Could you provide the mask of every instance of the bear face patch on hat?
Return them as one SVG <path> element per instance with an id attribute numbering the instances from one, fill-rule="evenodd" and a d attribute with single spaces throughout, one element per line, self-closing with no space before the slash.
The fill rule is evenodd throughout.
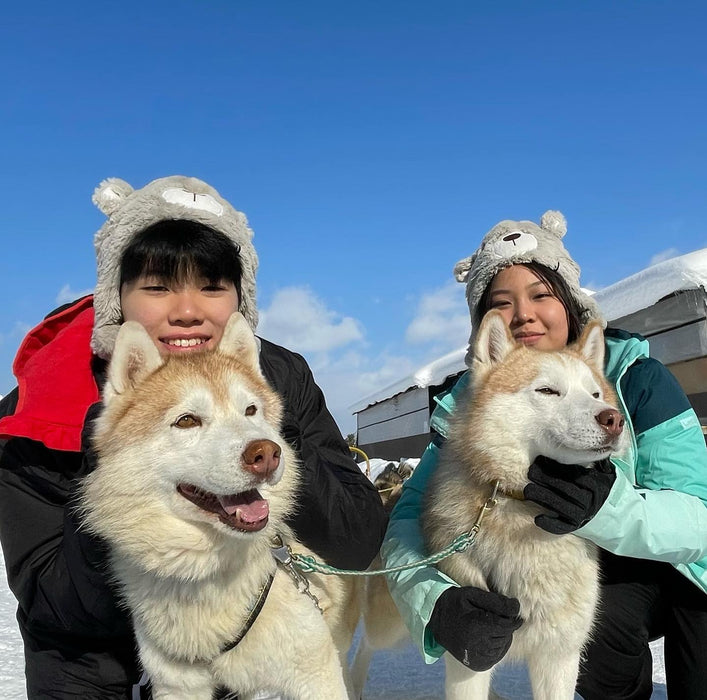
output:
<path id="1" fill-rule="evenodd" d="M 213 188 L 199 179 L 181 176 L 172 176 L 154 180 L 142 188 L 136 190 L 124 180 L 114 177 L 103 181 L 94 191 L 93 202 L 109 218 L 93 237 L 97 261 L 97 282 L 94 293 L 95 320 L 91 342 L 92 350 L 99 356 L 106 359 L 110 358 L 122 319 L 120 303 L 120 268 L 123 254 L 136 235 L 152 224 L 166 220 L 190 220 L 206 225 L 225 235 L 238 247 L 242 270 L 239 309 L 254 331 L 258 322 L 255 281 L 258 259 L 252 243 L 253 233 L 244 214 L 236 210 Z"/>
<path id="2" fill-rule="evenodd" d="M 530 221 L 504 220 L 495 225 L 483 238 L 478 250 L 469 257 L 459 261 L 454 268 L 454 275 L 458 282 L 466 283 L 466 296 L 471 317 L 472 327 L 470 339 L 470 349 L 467 354 L 467 365 L 470 358 L 475 336 L 474 325 L 478 323 L 478 306 L 484 292 L 499 271 L 514 264 L 535 262 L 558 272 L 566 282 L 571 293 L 584 313 L 582 325 L 592 319 L 603 320 L 596 302 L 580 288 L 580 268 L 565 249 L 562 240 L 567 231 L 567 222 L 560 211 L 548 210 L 541 217 L 540 225 Z"/>

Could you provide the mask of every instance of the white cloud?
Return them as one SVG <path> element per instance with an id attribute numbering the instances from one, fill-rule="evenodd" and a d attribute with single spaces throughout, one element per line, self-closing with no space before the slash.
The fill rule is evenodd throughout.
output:
<path id="1" fill-rule="evenodd" d="M 678 256 L 681 254 L 679 250 L 675 248 L 670 248 L 654 255 L 650 260 L 649 265 L 653 265 Z"/>
<path id="2" fill-rule="evenodd" d="M 61 288 L 54 302 L 58 305 L 69 303 L 79 298 L 93 293 L 93 288 L 80 291 L 73 291 L 68 283 Z"/>
<path id="3" fill-rule="evenodd" d="M 10 334 L 14 338 L 24 338 L 27 334 L 31 330 L 33 326 L 25 322 L 20 321 L 16 321 Z"/>
<path id="4" fill-rule="evenodd" d="M 267 309 L 260 311 L 258 333 L 270 340 L 300 353 L 327 353 L 363 339 L 363 331 L 360 322 L 350 316 L 343 316 L 329 308 L 307 288 L 295 287 L 287 287 L 278 291 Z"/>
<path id="5" fill-rule="evenodd" d="M 408 328 L 398 351 L 378 348 L 373 344 L 365 342 L 365 329 L 358 319 L 340 314 L 306 287 L 286 287 L 276 292 L 269 306 L 260 310 L 259 335 L 305 356 L 317 382 L 325 396 L 327 405 L 343 434 L 355 431 L 356 421 L 349 409 L 351 405 L 413 373 L 426 363 L 467 343 L 470 327 L 463 286 L 452 282 L 427 294 L 417 302 L 417 315 Z M 416 299 L 411 297 L 410 304 L 415 305 Z"/>
<path id="6" fill-rule="evenodd" d="M 317 383 L 325 394 L 327 405 L 344 435 L 356 430 L 356 419 L 348 409 L 353 403 L 412 373 L 418 366 L 409 358 L 384 354 L 373 357 L 354 351 L 349 351 L 336 358 L 331 358 L 328 366 L 321 366 L 313 359 L 311 366 Z"/>
<path id="7" fill-rule="evenodd" d="M 436 346 L 450 350 L 462 346 L 468 339 L 470 328 L 470 322 L 468 310 L 464 294 L 465 287 L 455 282 L 449 282 L 443 286 L 426 294 L 420 299 L 415 317 L 409 325 L 406 331 L 406 341 L 412 344 L 423 344 L 432 343 Z"/>
<path id="8" fill-rule="evenodd" d="M 332 310 L 325 301 L 317 297 L 309 288 L 289 287 L 278 291 L 267 308 L 260 310 L 258 334 L 305 356 L 317 382 L 325 396 L 327 405 L 342 433 L 346 434 L 355 430 L 355 418 L 350 414 L 349 406 L 361 399 L 413 372 L 419 366 L 410 358 L 391 354 L 386 351 L 370 354 L 371 346 L 364 343 L 364 328 L 360 321 Z"/>
<path id="9" fill-rule="evenodd" d="M 19 343 L 29 332 L 32 328 L 32 326 L 26 322 L 16 321 L 11 330 L 6 333 L 0 333 L 0 346 L 7 342 L 14 345 Z"/>

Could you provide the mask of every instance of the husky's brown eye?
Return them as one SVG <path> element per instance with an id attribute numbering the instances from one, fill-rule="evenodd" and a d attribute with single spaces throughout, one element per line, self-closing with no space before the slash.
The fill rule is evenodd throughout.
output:
<path id="1" fill-rule="evenodd" d="M 202 422 L 200 418 L 192 414 L 184 414 L 177 419 L 173 424 L 173 426 L 181 429 L 185 429 L 202 426 Z"/>
<path id="2" fill-rule="evenodd" d="M 257 408 L 255 405 L 251 404 L 246 408 L 245 413 L 246 416 L 252 416 L 256 414 L 257 412 Z"/>
<path id="3" fill-rule="evenodd" d="M 560 392 L 556 390 L 549 387 L 542 387 L 535 390 L 537 393 L 541 393 L 547 395 L 554 395 L 559 396 Z"/>
<path id="4" fill-rule="evenodd" d="M 594 398 L 599 399 L 600 397 L 600 393 L 598 392 L 594 392 L 592 395 Z"/>

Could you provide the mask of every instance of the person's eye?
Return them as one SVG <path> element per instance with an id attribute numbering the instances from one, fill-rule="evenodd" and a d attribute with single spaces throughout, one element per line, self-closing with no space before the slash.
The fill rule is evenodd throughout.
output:
<path id="1" fill-rule="evenodd" d="M 491 304 L 491 308 L 495 309 L 508 307 L 511 303 L 507 300 L 496 300 Z"/>
<path id="2" fill-rule="evenodd" d="M 167 291 L 167 287 L 163 285 L 159 285 L 155 284 L 156 285 L 145 285 L 142 289 L 146 291 L 153 292 L 162 292 Z"/>
<path id="3" fill-rule="evenodd" d="M 209 281 L 204 280 L 201 287 L 202 291 L 209 293 L 224 292 L 227 288 L 227 284 L 225 281 L 221 280 L 215 282 Z"/>
<path id="4" fill-rule="evenodd" d="M 534 297 L 534 301 L 538 303 L 543 303 L 549 300 L 551 300 L 555 299 L 555 295 L 548 293 L 544 293 Z"/>

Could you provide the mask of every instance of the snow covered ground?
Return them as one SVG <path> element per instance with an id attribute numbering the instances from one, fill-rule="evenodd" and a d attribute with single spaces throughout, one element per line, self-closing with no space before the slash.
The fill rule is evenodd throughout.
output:
<path id="1" fill-rule="evenodd" d="M 365 692 L 365 700 L 438 700 L 443 698 L 444 668 L 442 661 L 427 667 L 422 661 L 417 651 L 411 644 L 401 649 L 378 652 L 373 659 Z M 0 556 L 0 660 L 0 696 L 5 700 L 27 700 L 24 686 L 22 642 L 15 619 L 16 601 L 7 587 L 4 562 Z M 508 700 L 530 700 L 531 695 L 526 673 L 522 667 L 513 668 L 507 667 L 500 671 L 494 683 L 495 691 Z M 662 651 L 658 645 L 654 649 L 656 685 L 653 696 L 654 700 L 666 700 Z"/>
<path id="2" fill-rule="evenodd" d="M 369 677 L 364 696 L 365 700 L 442 700 L 444 696 L 444 665 L 442 661 L 429 666 L 424 665 L 416 649 L 411 644 L 402 649 L 377 652 L 372 662 Z M 499 668 L 492 684 L 497 695 L 505 700 L 533 700 L 526 669 L 522 666 L 509 666 Z M 660 644 L 655 644 L 653 650 L 655 667 L 654 672 L 654 690 L 651 700 L 667 700 L 665 684 L 662 648 Z M 578 694 L 575 699 L 580 700 Z"/>
<path id="3" fill-rule="evenodd" d="M 8 700 L 24 700 L 26 697 L 24 685 L 24 665 L 22 641 L 15 618 L 16 600 L 8 588 L 5 571 L 4 559 L 0 556 L 0 657 L 2 661 L 0 665 L 0 689 L 2 693 L 2 697 Z"/>

